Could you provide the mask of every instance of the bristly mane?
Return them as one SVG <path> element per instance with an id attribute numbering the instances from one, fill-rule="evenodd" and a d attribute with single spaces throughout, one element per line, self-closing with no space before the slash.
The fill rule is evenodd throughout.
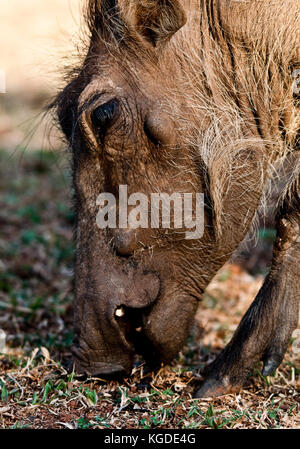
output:
<path id="1" fill-rule="evenodd" d="M 283 166 L 291 155 L 300 149 L 299 144 L 300 117 L 299 100 L 292 90 L 292 73 L 300 64 L 300 8 L 290 1 L 288 15 L 285 0 L 255 1 L 230 1 L 226 2 L 197 0 L 187 3 L 199 6 L 191 12 L 188 24 L 169 44 L 169 53 L 166 58 L 176 58 L 178 67 L 182 69 L 177 94 L 190 107 L 185 118 L 181 110 L 176 112 L 170 99 L 169 109 L 187 142 L 200 157 L 206 168 L 206 178 L 213 202 L 216 218 L 216 227 L 220 234 L 226 220 L 226 211 L 224 207 L 228 193 L 240 183 L 256 192 L 252 182 L 256 182 L 256 191 L 265 190 L 262 200 L 262 208 L 266 204 L 270 181 L 283 175 Z M 298 158 L 287 180 L 282 197 L 286 196 L 299 176 L 300 163 Z M 257 165 L 248 162 L 251 157 L 257 158 Z M 244 207 L 242 196 L 237 207 Z M 251 166 L 254 173 L 249 172 Z"/>

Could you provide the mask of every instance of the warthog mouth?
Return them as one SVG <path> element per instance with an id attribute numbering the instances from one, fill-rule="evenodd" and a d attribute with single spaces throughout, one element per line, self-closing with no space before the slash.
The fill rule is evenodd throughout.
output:
<path id="1" fill-rule="evenodd" d="M 117 308 L 116 313 L 116 320 L 123 335 L 127 343 L 134 353 L 143 356 L 148 362 L 148 359 L 155 360 L 155 352 L 151 342 L 147 337 L 144 330 L 146 320 L 149 315 L 154 304 L 153 304 L 145 308 L 139 309 L 135 309 L 124 306 Z"/>
<path id="2" fill-rule="evenodd" d="M 101 377 L 105 379 L 119 379 L 122 377 L 130 376 L 132 371 L 135 356 L 139 355 L 143 357 L 148 364 L 151 359 L 151 365 L 155 365 L 155 353 L 151 343 L 144 331 L 144 324 L 146 319 L 152 308 L 151 306 L 140 309 L 135 309 L 124 305 L 116 306 L 113 319 L 113 327 L 118 330 L 119 335 L 122 345 L 114 349 L 110 347 L 108 353 L 105 352 L 106 345 L 102 348 L 90 348 L 82 340 L 79 345 L 74 341 L 72 348 L 72 352 L 75 371 L 79 374 L 88 376 Z M 111 342 L 107 341 L 108 345 Z"/>
<path id="3" fill-rule="evenodd" d="M 118 371 L 130 375 L 133 364 L 135 353 L 145 354 L 149 346 L 143 335 L 143 330 L 146 324 L 147 317 L 160 295 L 160 278 L 157 273 L 140 268 L 116 258 L 108 253 L 106 258 L 102 255 L 101 260 L 97 263 L 98 252 L 96 253 L 89 279 L 88 285 L 78 276 L 78 294 L 75 306 L 75 336 L 73 346 L 73 353 L 76 373 L 85 374 L 114 374 Z"/>
<path id="4" fill-rule="evenodd" d="M 130 374 L 131 367 L 126 366 L 122 362 L 120 355 L 119 360 L 110 360 L 106 362 L 98 361 L 97 359 L 99 356 L 99 352 L 95 350 L 89 350 L 88 354 L 88 358 L 86 357 L 87 353 L 83 352 L 82 347 L 73 346 L 72 348 L 73 362 L 74 360 L 73 366 L 77 374 L 85 376 L 101 377 L 106 378 L 113 378 L 128 375 Z M 95 355 L 95 358 L 92 356 Z"/>

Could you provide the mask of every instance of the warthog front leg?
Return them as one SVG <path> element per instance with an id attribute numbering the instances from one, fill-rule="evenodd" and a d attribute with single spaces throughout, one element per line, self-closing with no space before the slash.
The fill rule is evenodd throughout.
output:
<path id="1" fill-rule="evenodd" d="M 281 363 L 285 354 L 291 336 L 298 323 L 299 300 L 300 294 L 300 203 L 299 192 L 295 184 L 291 201 L 285 201 L 277 216 L 277 236 L 274 248 L 272 266 L 269 274 L 256 298 L 241 322 L 231 341 L 212 364 L 208 367 L 206 380 L 200 389 L 196 392 L 196 397 L 205 397 L 216 396 L 236 391 L 242 386 L 249 372 L 258 361 L 262 360 L 264 364 L 262 374 L 266 376 L 272 374 Z"/>

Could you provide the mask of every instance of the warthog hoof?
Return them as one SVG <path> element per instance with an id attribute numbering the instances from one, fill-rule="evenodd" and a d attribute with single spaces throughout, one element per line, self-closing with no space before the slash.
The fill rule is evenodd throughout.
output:
<path id="1" fill-rule="evenodd" d="M 199 389 L 196 390 L 194 397 L 197 398 L 211 398 L 221 396 L 238 392 L 242 387 L 239 385 L 231 385 L 227 379 L 223 379 L 219 380 L 213 377 L 208 377 L 204 382 Z"/>

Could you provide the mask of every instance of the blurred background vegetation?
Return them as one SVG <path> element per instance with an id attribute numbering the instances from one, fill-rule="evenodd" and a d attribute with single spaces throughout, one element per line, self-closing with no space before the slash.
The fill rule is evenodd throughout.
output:
<path id="1" fill-rule="evenodd" d="M 49 117 L 41 122 L 41 110 L 57 92 L 62 82 L 63 70 L 66 64 L 71 64 L 76 56 L 76 49 L 80 39 L 79 32 L 83 25 L 80 12 L 83 1 L 77 0 L 53 0 L 49 1 L 33 0 L 11 0 L 7 2 L 1 0 L 0 30 L 0 70 L 4 71 L 6 75 L 7 94 L 0 94 L 0 146 L 11 151 L 18 149 L 22 150 L 26 147 L 28 151 L 44 149 L 57 149 L 60 145 L 57 134 L 53 129 L 50 135 Z"/>

